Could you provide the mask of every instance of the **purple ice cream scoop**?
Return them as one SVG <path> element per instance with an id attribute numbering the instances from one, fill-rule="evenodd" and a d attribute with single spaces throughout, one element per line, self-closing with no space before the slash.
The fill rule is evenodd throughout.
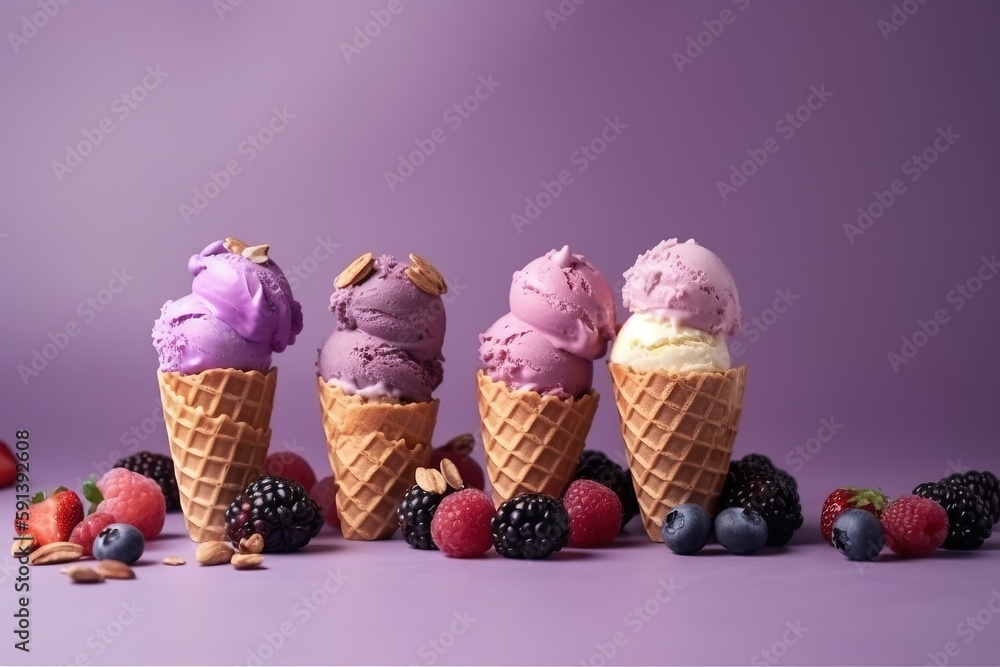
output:
<path id="1" fill-rule="evenodd" d="M 319 351 L 318 366 L 320 374 L 326 381 L 334 381 L 347 392 L 369 398 L 386 398 L 403 401 L 422 402 L 431 400 L 433 392 L 443 380 L 443 360 L 442 349 L 446 326 L 446 317 L 442 298 L 420 289 L 406 274 L 408 266 L 388 254 L 375 258 L 372 272 L 360 283 L 336 289 L 330 297 L 330 310 L 335 314 L 336 326 Z"/>
<path id="2" fill-rule="evenodd" d="M 741 312 L 737 290 L 732 276 L 717 255 L 692 240 L 679 244 L 676 238 L 664 241 L 637 258 L 636 263 L 624 273 L 623 299 L 625 307 L 633 313 L 653 313 L 682 325 L 696 328 L 713 335 L 733 336 L 740 331 Z"/>
<path id="3" fill-rule="evenodd" d="M 268 370 L 273 352 L 280 352 L 295 341 L 303 326 L 301 306 L 294 298 L 287 280 L 280 268 L 266 256 L 267 246 L 257 247 L 254 259 L 239 252 L 230 252 L 223 241 L 216 241 L 189 260 L 188 267 L 194 277 L 192 294 L 164 304 L 153 329 L 153 341 L 159 355 L 161 371 L 191 374 L 210 369 Z M 241 251 L 245 245 L 237 241 L 233 250 Z"/>
<path id="4" fill-rule="evenodd" d="M 531 262 L 524 268 L 514 274 L 510 292 L 510 313 L 502 317 L 480 336 L 480 356 L 491 379 L 516 389 L 578 397 L 590 390 L 593 374 L 592 361 L 605 355 L 609 343 L 615 336 L 614 320 L 615 310 L 612 292 L 603 276 L 581 255 L 572 253 L 567 245 Z"/>

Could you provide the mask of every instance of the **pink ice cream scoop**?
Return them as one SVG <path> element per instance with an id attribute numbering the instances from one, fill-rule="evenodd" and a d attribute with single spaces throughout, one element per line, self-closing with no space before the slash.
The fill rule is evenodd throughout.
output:
<path id="1" fill-rule="evenodd" d="M 549 251 L 545 256 L 532 261 L 522 270 L 514 274 L 509 297 L 511 313 L 550 339 L 555 346 L 573 354 L 591 360 L 603 357 L 615 333 L 615 309 L 612 291 L 597 269 L 580 255 L 573 255 L 567 245 L 560 250 Z"/>
<path id="2" fill-rule="evenodd" d="M 301 306 L 293 297 L 289 283 L 280 268 L 267 257 L 268 246 L 251 247 L 244 255 L 245 244 L 234 239 L 213 243 L 189 260 L 188 269 L 194 275 L 192 293 L 177 300 L 165 302 L 153 329 L 153 342 L 158 352 L 161 371 L 194 374 L 210 369 L 225 368 L 247 371 L 269 369 L 273 352 L 280 352 L 295 341 L 303 326 Z"/>
<path id="3" fill-rule="evenodd" d="M 491 379 L 504 382 L 512 388 L 559 395 L 580 396 L 590 390 L 593 375 L 592 362 L 605 354 L 609 343 L 615 336 L 614 323 L 615 309 L 611 290 L 603 276 L 581 255 L 572 253 L 567 245 L 559 250 L 552 250 L 514 274 L 510 294 L 510 313 L 502 317 L 480 336 L 480 356 Z"/>
<path id="4" fill-rule="evenodd" d="M 428 293 L 416 285 L 407 274 L 408 266 L 388 254 L 375 258 L 373 271 L 362 282 L 334 290 L 329 301 L 336 320 L 335 329 L 320 349 L 318 363 L 319 373 L 326 381 L 335 380 L 346 392 L 370 398 L 389 398 L 408 401 L 428 401 L 443 379 L 443 362 L 442 347 L 447 323 L 442 296 Z"/>
<path id="5" fill-rule="evenodd" d="M 697 244 L 693 239 L 683 243 L 671 239 L 662 242 L 637 258 L 636 263 L 624 273 L 623 299 L 625 307 L 633 313 L 653 313 L 682 325 L 693 327 L 714 335 L 733 336 L 741 330 L 741 313 L 737 290 L 731 274 L 719 258 L 711 251 Z"/>

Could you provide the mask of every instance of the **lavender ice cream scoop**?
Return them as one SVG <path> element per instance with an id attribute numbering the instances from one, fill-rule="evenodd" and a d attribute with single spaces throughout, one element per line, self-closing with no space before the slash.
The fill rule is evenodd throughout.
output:
<path id="1" fill-rule="evenodd" d="M 188 268 L 194 277 L 191 294 L 165 303 L 153 329 L 153 341 L 159 355 L 161 371 L 191 374 L 218 368 L 248 371 L 270 369 L 272 353 L 282 351 L 295 341 L 303 326 L 301 306 L 293 297 L 287 280 L 280 268 L 267 257 L 268 246 L 248 247 L 235 238 L 213 243 L 189 260 Z"/>
<path id="2" fill-rule="evenodd" d="M 480 336 L 480 356 L 491 379 L 505 383 L 513 389 L 534 391 L 540 393 L 579 397 L 591 389 L 593 369 L 592 362 L 606 354 L 608 344 L 615 336 L 614 322 L 615 310 L 612 292 L 603 276 L 581 255 L 572 253 L 567 245 L 531 262 L 525 268 L 514 274 L 510 292 L 510 313 L 502 317 Z"/>
<path id="3" fill-rule="evenodd" d="M 443 359 L 442 351 L 446 322 L 443 300 L 439 294 L 432 294 L 417 286 L 407 273 L 409 266 L 387 254 L 375 259 L 370 273 L 357 283 L 336 289 L 330 297 L 330 310 L 335 314 L 336 326 L 319 351 L 318 368 L 323 380 L 336 382 L 345 392 L 367 398 L 422 402 L 431 400 L 433 392 L 443 380 Z"/>

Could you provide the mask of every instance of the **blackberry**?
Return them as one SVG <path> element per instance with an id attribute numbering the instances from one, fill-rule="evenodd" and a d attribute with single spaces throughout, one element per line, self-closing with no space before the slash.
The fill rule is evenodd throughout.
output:
<path id="1" fill-rule="evenodd" d="M 940 481 L 953 485 L 965 486 L 980 496 L 989 511 L 993 524 L 1000 522 L 1000 480 L 991 472 L 987 471 L 979 472 L 974 470 L 964 473 L 951 475 Z"/>
<path id="2" fill-rule="evenodd" d="M 157 482 L 165 497 L 167 511 L 173 511 L 180 510 L 180 504 L 177 484 L 174 471 L 174 466 L 171 457 L 146 451 L 142 451 L 119 460 L 111 467 L 116 468 L 123 468 L 140 474 Z"/>
<path id="3" fill-rule="evenodd" d="M 913 490 L 913 494 L 933 500 L 943 506 L 948 516 L 949 526 L 948 535 L 942 546 L 947 549 L 977 549 L 991 536 L 993 524 L 989 509 L 980 496 L 965 486 L 960 486 L 942 482 L 920 484 Z"/>
<path id="4" fill-rule="evenodd" d="M 621 503 L 623 512 L 622 523 L 622 529 L 635 516 L 639 513 L 638 502 L 632 480 L 631 471 L 624 468 L 602 452 L 595 450 L 583 450 L 573 479 L 582 479 L 593 480 L 606 486 L 616 493 Z"/>
<path id="5" fill-rule="evenodd" d="M 431 536 L 431 520 L 441 500 L 454 490 L 449 487 L 445 494 L 435 494 L 423 490 L 418 485 L 414 485 L 407 492 L 397 508 L 397 519 L 405 540 L 414 548 L 430 550 L 434 550 L 438 548 L 434 543 Z"/>
<path id="6" fill-rule="evenodd" d="M 780 477 L 784 484 L 798 491 L 797 481 L 786 471 L 775 466 L 769 457 L 762 454 L 753 453 L 730 462 L 729 475 L 736 476 L 735 483 L 740 484 L 756 472 L 772 473 Z"/>
<path id="7" fill-rule="evenodd" d="M 491 521 L 491 526 L 494 546 L 499 554 L 508 558 L 523 559 L 544 559 L 568 544 L 570 534 L 568 514 L 559 501 L 548 495 L 529 493 L 520 495 L 503 503 Z"/>
<path id="8" fill-rule="evenodd" d="M 767 546 L 783 546 L 790 540 L 795 530 L 802 526 L 803 519 L 799 497 L 793 478 L 789 484 L 790 476 L 780 471 L 751 470 L 745 473 L 733 473 L 731 468 L 722 493 L 721 508 L 738 507 L 756 510 L 768 526 Z"/>
<path id="9" fill-rule="evenodd" d="M 250 484 L 232 503 L 226 513 L 226 536 L 234 545 L 238 545 L 240 540 L 256 533 L 263 536 L 265 553 L 277 553 L 294 551 L 304 546 L 317 535 L 324 522 L 321 510 L 316 502 L 309 498 L 301 484 L 289 479 L 271 476 L 263 476 Z"/>

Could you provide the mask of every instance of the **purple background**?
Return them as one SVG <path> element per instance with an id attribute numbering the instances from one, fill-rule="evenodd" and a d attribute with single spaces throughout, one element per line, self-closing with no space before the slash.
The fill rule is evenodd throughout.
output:
<path id="1" fill-rule="evenodd" d="M 313 380 L 315 351 L 333 324 L 326 307 L 333 277 L 362 251 L 423 254 L 451 283 L 438 440 L 479 428 L 475 402 L 476 336 L 505 311 L 510 274 L 543 252 L 569 242 L 616 282 L 639 254 L 665 237 L 695 238 L 721 255 L 740 286 L 746 332 L 739 338 L 750 381 L 737 452 L 764 451 L 797 474 L 811 524 L 827 491 L 841 483 L 873 484 L 895 495 L 958 467 L 1000 468 L 995 446 L 998 357 L 994 349 L 1000 281 L 990 280 L 959 310 L 949 291 L 973 278 L 998 251 L 998 5 L 985 2 L 902 3 L 913 12 L 896 31 L 880 32 L 895 10 L 890 2 L 585 3 L 557 24 L 558 2 L 401 2 L 402 9 L 358 54 L 341 51 L 387 3 L 244 3 L 225 13 L 206 2 L 68 4 L 0 57 L 2 106 L 0 259 L 6 284 L 0 436 L 31 429 L 34 487 L 73 484 L 137 448 L 165 451 L 149 332 L 162 302 L 188 292 L 187 257 L 227 234 L 271 245 L 305 310 L 301 341 L 281 355 L 273 446 L 295 449 L 322 471 L 327 465 Z M 624 612 L 656 592 L 659 577 L 672 574 L 689 590 L 610 662 L 747 662 L 798 617 L 815 630 L 789 651 L 783 662 L 923 662 L 952 638 L 961 643 L 960 662 L 995 662 L 1000 646 L 992 628 L 966 645 L 955 625 L 987 603 L 997 579 L 996 540 L 957 569 L 955 555 L 861 571 L 819 545 L 802 545 L 777 558 L 671 559 L 658 547 L 616 549 L 558 564 L 461 563 L 388 545 L 348 545 L 329 534 L 322 543 L 360 586 L 325 608 L 308 641 L 291 641 L 271 662 L 426 662 L 416 649 L 445 628 L 452 611 L 475 605 L 483 622 L 439 662 L 588 662 L 595 643 L 613 635 Z M 87 608 L 110 620 L 124 586 L 153 611 L 98 661 L 246 662 L 245 647 L 282 619 L 301 592 L 274 572 L 253 574 L 278 611 L 247 624 L 231 614 L 254 599 L 206 569 L 176 585 L 182 573 L 156 566 L 146 582 L 105 587 L 100 594 L 65 589 L 52 568 L 38 574 L 34 661 L 71 662 L 95 628 L 77 625 Z M 620 458 L 623 450 L 606 372 L 597 368 L 597 387 L 604 397 L 589 443 Z M 903 628 L 892 637 L 870 625 L 848 649 L 834 630 L 856 626 L 842 618 L 859 599 Z M 403 182 L 390 188 L 384 176 L 439 127 L 447 139 Z M 875 223 L 852 240 L 843 228 L 898 178 L 905 189 Z M 531 224 L 517 228 L 511 220 L 564 169 L 573 179 Z M 232 159 L 241 171 L 187 223 L 180 210 Z M 944 322 L 912 359 L 894 369 L 887 358 L 941 309 Z M 17 371 L 68 325 L 79 334 L 25 384 Z M 769 140 L 773 154 L 734 192 L 722 197 L 716 185 Z M 301 573 L 303 592 L 311 591 L 333 560 L 322 557 L 288 558 L 272 569 Z M 914 183 L 904 164 L 934 144 L 939 128 L 959 136 Z M 240 145 L 270 122 L 276 108 L 295 116 L 252 161 Z M 582 173 L 575 152 L 599 136 L 608 118 L 627 126 Z M 114 129 L 68 174 L 52 167 L 102 123 Z M 18 34 L 40 9 L 35 1 L 0 5 L 2 32 Z M 832 93 L 792 135 L 776 122 L 808 101 L 813 88 Z M 475 93 L 481 77 L 499 84 L 460 125 L 445 111 Z M 190 619 L 173 595 L 207 587 L 218 601 Z M 115 271 L 124 271 L 129 284 L 96 313 L 85 302 L 101 296 Z M 129 108 L 116 99 L 141 85 L 149 67 L 167 74 Z M 189 643 L 166 642 L 168 620 L 202 627 Z M 526 632 L 516 609 L 548 613 L 520 644 L 503 632 Z M 705 48 L 679 71 L 674 56 L 700 35 Z M 424 616 L 414 611 L 416 591 L 439 591 Z M 194 553 L 181 538 L 155 546 L 156 553 Z M 780 289 L 792 297 L 785 313 L 770 311 Z M 808 524 L 796 541 L 810 543 L 816 526 Z M 840 425 L 831 439 L 822 420 Z"/>

